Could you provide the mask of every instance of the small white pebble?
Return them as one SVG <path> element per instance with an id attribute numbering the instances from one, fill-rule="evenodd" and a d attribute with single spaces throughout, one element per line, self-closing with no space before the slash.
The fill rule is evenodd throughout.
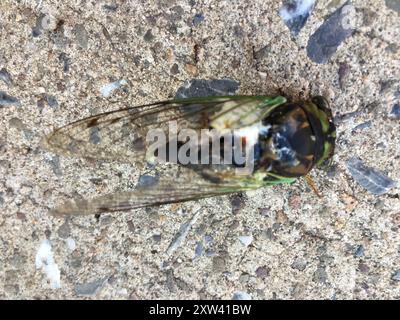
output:
<path id="1" fill-rule="evenodd" d="M 39 87 L 38 86 L 37 91 L 39 94 L 43 94 L 46 93 L 46 89 L 43 87 Z"/>
<path id="2" fill-rule="evenodd" d="M 75 250 L 76 248 L 76 244 L 75 240 L 71 238 L 68 238 L 64 241 L 66 241 L 66 244 L 68 248 L 71 252 Z"/>
<path id="3" fill-rule="evenodd" d="M 253 239 L 253 236 L 251 235 L 249 236 L 239 236 L 238 238 L 241 243 L 247 247 L 248 246 L 252 243 Z"/>
<path id="4" fill-rule="evenodd" d="M 57 27 L 57 18 L 56 18 L 50 14 L 46 14 L 41 20 L 40 24 L 41 24 L 42 29 L 46 30 L 50 30 L 51 31 L 56 29 Z"/>
<path id="5" fill-rule="evenodd" d="M 233 296 L 232 300 L 252 300 L 252 299 L 251 295 L 245 292 L 237 291 L 239 292 L 235 292 Z"/>
<path id="6" fill-rule="evenodd" d="M 116 293 L 117 293 L 117 295 L 127 296 L 128 294 L 128 293 L 127 289 L 123 288 L 119 289 L 118 289 Z"/>
<path id="7" fill-rule="evenodd" d="M 258 72 L 258 76 L 259 75 L 261 79 L 265 80 L 266 79 L 268 74 L 265 72 L 260 72 L 262 71 Z"/>
<path id="8" fill-rule="evenodd" d="M 107 84 L 101 87 L 100 91 L 103 97 L 109 97 L 112 93 L 115 90 L 122 86 L 127 84 L 127 81 L 123 79 L 122 80 L 118 80 L 114 82 Z"/>

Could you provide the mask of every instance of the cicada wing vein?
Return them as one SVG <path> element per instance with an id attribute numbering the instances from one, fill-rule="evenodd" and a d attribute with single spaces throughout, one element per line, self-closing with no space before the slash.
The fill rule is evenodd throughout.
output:
<path id="1" fill-rule="evenodd" d="M 265 96 L 218 96 L 214 97 L 205 97 L 166 101 L 140 106 L 126 108 L 108 112 L 85 118 L 64 126 L 56 130 L 43 139 L 43 146 L 50 151 L 66 156 L 133 163 L 145 160 L 145 156 L 148 145 L 146 139 L 147 133 L 152 129 L 162 130 L 167 133 L 169 121 L 177 121 L 178 127 L 187 127 L 197 130 L 203 129 L 209 124 L 199 121 L 199 119 L 216 118 L 214 114 L 225 105 L 231 104 L 230 112 L 241 107 L 249 107 L 248 114 L 253 112 L 264 115 L 270 107 L 282 103 L 283 97 L 270 98 Z M 247 125 L 246 121 L 234 121 L 235 129 Z M 264 109 L 261 114 L 258 109 Z M 271 101 L 277 101 L 274 105 Z M 216 116 L 221 117 L 222 113 Z"/>
<path id="2" fill-rule="evenodd" d="M 185 168 L 178 178 L 171 177 L 166 179 L 162 179 L 153 185 L 145 187 L 138 187 L 129 191 L 119 192 L 102 196 L 88 200 L 75 200 L 69 201 L 53 210 L 52 214 L 56 216 L 69 215 L 80 215 L 119 211 L 125 211 L 145 207 L 187 201 L 228 194 L 236 192 L 256 189 L 262 186 L 258 181 L 254 180 L 250 177 L 225 176 L 223 180 L 215 183 L 208 181 L 189 169 Z"/>

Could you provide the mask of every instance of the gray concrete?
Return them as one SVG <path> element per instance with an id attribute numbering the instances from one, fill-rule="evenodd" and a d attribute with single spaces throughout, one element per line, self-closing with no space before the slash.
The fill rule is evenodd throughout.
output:
<path id="1" fill-rule="evenodd" d="M 334 52 L 311 53 L 309 39 L 324 39 L 314 33 L 345 1 L 318 1 L 298 35 L 290 30 L 279 15 L 280 1 L 198 0 L 62 1 L 2 0 L 0 6 L 0 200 L 0 299 L 68 299 L 77 298 L 122 299 L 227 299 L 250 296 L 255 299 L 398 299 L 400 295 L 400 203 L 398 186 L 379 196 L 370 193 L 355 181 L 346 169 L 346 161 L 358 156 L 365 165 L 380 171 L 395 181 L 400 181 L 400 122 L 394 111 L 400 100 L 399 1 L 354 0 L 349 19 L 353 33 L 339 27 Z M 92 197 L 135 186 L 141 171 L 133 166 L 116 163 L 102 163 L 58 156 L 42 149 L 39 140 L 55 128 L 91 114 L 173 97 L 183 82 L 194 78 L 205 79 L 228 78 L 240 82 L 239 94 L 284 94 L 293 99 L 305 99 L 314 94 L 323 94 L 330 100 L 338 123 L 338 142 L 332 168 L 327 171 L 314 170 L 312 174 L 324 198 L 317 198 L 302 179 L 293 184 L 250 192 L 242 196 L 228 196 L 123 213 L 57 219 L 47 214 L 51 208 L 72 197 Z M 183 224 L 193 224 L 176 248 L 168 250 Z M 100 90 L 105 85 L 123 79 L 127 81 L 104 98 Z M 315 54 L 327 54 L 320 59 Z"/>

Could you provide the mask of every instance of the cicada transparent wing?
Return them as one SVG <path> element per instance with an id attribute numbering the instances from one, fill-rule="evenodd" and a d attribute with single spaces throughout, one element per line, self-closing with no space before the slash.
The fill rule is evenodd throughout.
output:
<path id="1" fill-rule="evenodd" d="M 219 97 L 206 97 L 167 101 L 141 106 L 127 108 L 100 114 L 83 119 L 67 125 L 56 130 L 42 141 L 45 148 L 56 153 L 67 156 L 132 163 L 144 161 L 145 153 L 147 149 L 146 136 L 151 129 L 160 129 L 167 132 L 170 121 L 176 120 L 179 128 L 184 127 L 198 129 L 207 128 L 209 119 L 215 119 L 220 118 L 228 112 L 232 113 L 239 108 L 247 111 L 245 116 L 239 115 L 231 124 L 232 129 L 247 126 L 261 117 L 272 108 L 285 102 L 286 98 L 280 97 L 271 98 L 264 96 L 223 96 Z M 222 113 L 217 112 L 225 107 Z"/>
<path id="2" fill-rule="evenodd" d="M 231 177 L 219 182 L 215 183 L 208 181 L 194 171 L 184 167 L 179 178 L 171 179 L 162 179 L 155 184 L 147 187 L 138 187 L 134 190 L 109 194 L 88 200 L 72 200 L 54 209 L 51 213 L 56 216 L 69 214 L 76 215 L 100 213 L 104 212 L 123 211 L 150 206 L 181 202 L 222 195 L 242 191 L 256 189 L 264 185 L 258 181 L 244 178 Z"/>
<path id="3" fill-rule="evenodd" d="M 222 128 L 237 129 L 248 127 L 261 120 L 273 109 L 286 101 L 284 97 L 248 96 L 224 96 L 220 97 L 206 97 L 167 101 L 143 106 L 128 108 L 96 115 L 73 123 L 56 130 L 45 139 L 45 146 L 54 152 L 69 156 L 133 163 L 146 163 L 146 151 L 149 146 L 146 137 L 148 132 L 153 129 L 163 130 L 167 133 L 170 121 L 176 121 L 178 128 L 189 128 L 199 131 L 210 126 Z M 155 185 L 148 188 L 138 188 L 134 190 L 107 195 L 90 200 L 82 200 L 72 201 L 55 209 L 53 214 L 88 214 L 101 212 L 126 210 L 154 205 L 186 201 L 257 188 L 266 185 L 276 183 L 272 181 L 265 182 L 254 175 L 236 176 L 231 167 L 218 172 L 217 176 L 210 177 L 207 173 L 207 166 L 196 165 L 195 170 L 179 166 L 180 176 L 170 176 L 162 179 Z"/>

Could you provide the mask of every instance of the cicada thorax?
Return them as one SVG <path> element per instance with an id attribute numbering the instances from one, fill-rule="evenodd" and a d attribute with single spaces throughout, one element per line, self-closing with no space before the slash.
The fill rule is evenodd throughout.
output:
<path id="1" fill-rule="evenodd" d="M 330 156 L 333 151 L 335 135 L 335 129 L 329 109 L 323 109 L 318 105 L 311 102 L 287 103 L 277 107 L 266 117 L 262 121 L 263 125 L 271 127 L 267 132 L 260 132 L 259 138 L 256 148 L 257 152 L 256 163 L 256 170 L 265 170 L 277 176 L 284 177 L 298 177 L 306 175 L 314 166 Z"/>
<path id="2" fill-rule="evenodd" d="M 288 177 L 297 177 L 306 175 L 312 168 L 315 163 L 315 152 L 318 142 L 306 110 L 299 104 L 294 103 L 292 104 L 285 104 L 276 108 L 272 113 L 262 120 L 262 124 L 271 128 L 267 131 L 261 131 L 255 148 L 256 156 L 256 170 L 265 170 L 279 176 Z"/>

